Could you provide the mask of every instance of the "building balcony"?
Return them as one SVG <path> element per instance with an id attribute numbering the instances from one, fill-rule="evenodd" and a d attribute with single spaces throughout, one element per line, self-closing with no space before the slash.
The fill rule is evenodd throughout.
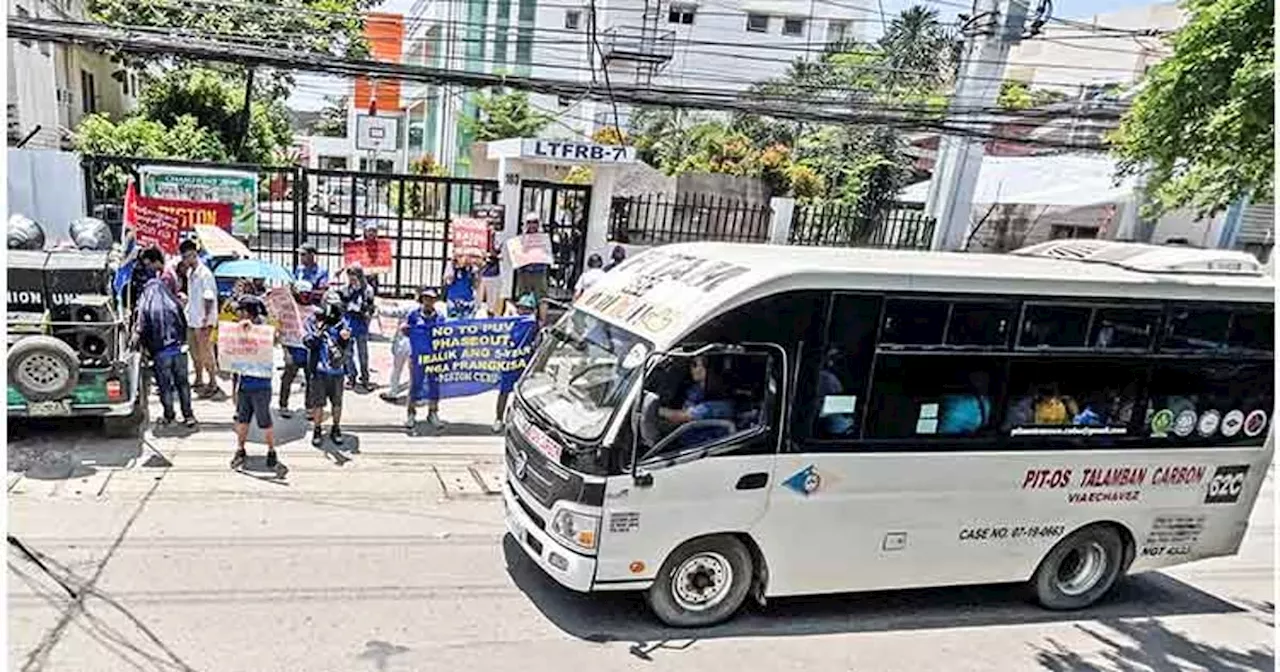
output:
<path id="1" fill-rule="evenodd" d="M 654 63 L 665 63 L 673 59 L 675 44 L 675 30 L 661 30 L 638 26 L 613 26 L 601 32 L 600 43 L 605 61 L 621 60 Z"/>

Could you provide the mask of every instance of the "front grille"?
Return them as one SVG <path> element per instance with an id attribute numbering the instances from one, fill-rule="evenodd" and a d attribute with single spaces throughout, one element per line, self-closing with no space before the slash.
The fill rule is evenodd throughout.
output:
<path id="1" fill-rule="evenodd" d="M 529 517 L 539 529 L 545 529 L 546 523 L 543 517 L 536 513 L 524 500 L 519 493 L 513 490 L 513 494 L 516 501 L 520 507 Z"/>
<path id="2" fill-rule="evenodd" d="M 514 430 L 507 433 L 506 457 L 508 472 L 513 480 L 518 480 L 525 489 L 541 506 L 549 508 L 557 501 L 562 500 L 577 501 L 583 487 L 581 478 L 563 467 L 551 464 L 549 459 Z M 517 479 L 514 463 L 515 455 L 520 452 L 525 454 L 526 466 L 523 478 Z"/>

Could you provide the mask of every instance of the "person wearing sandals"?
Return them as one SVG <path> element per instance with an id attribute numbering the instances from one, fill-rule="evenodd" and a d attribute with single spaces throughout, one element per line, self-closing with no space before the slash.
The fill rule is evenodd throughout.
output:
<path id="1" fill-rule="evenodd" d="M 258 427 L 263 430 L 267 446 L 266 467 L 274 470 L 278 464 L 278 457 L 275 448 L 273 421 L 270 408 L 272 399 L 272 381 L 270 377 L 264 378 L 240 374 L 236 379 L 236 402 L 235 431 L 237 442 L 237 449 L 231 461 L 231 469 L 240 469 L 247 459 L 246 444 L 249 422 L 256 418 Z M 241 327 L 264 324 L 267 313 L 266 307 L 262 300 L 253 295 L 244 295 L 237 300 L 237 312 Z"/>

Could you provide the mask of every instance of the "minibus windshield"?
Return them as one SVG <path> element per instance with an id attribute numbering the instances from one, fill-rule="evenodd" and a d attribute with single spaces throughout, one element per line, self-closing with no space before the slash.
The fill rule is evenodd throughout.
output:
<path id="1" fill-rule="evenodd" d="M 518 387 L 521 398 L 536 412 L 552 422 L 559 430 L 582 441 L 596 441 L 601 437 L 629 388 L 638 375 L 651 346 L 640 337 L 579 310 L 575 309 L 546 333 L 546 339 L 530 363 Z"/>

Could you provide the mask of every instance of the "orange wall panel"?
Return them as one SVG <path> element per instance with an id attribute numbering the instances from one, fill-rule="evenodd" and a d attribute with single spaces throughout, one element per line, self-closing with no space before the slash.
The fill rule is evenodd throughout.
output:
<path id="1" fill-rule="evenodd" d="M 380 62 L 401 63 L 404 34 L 403 16 L 398 14 L 378 13 L 365 14 L 364 36 L 369 45 L 372 59 Z M 376 99 L 378 112 L 396 112 L 402 109 L 400 96 L 401 86 L 399 81 L 382 79 L 374 80 L 364 77 L 356 77 L 354 84 L 354 95 L 353 100 L 356 110 L 360 113 L 366 113 L 372 101 Z"/>

